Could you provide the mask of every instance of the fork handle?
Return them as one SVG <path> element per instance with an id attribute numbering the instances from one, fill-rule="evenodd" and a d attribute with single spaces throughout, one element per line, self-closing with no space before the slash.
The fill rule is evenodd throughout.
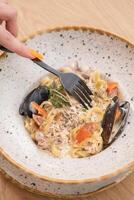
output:
<path id="1" fill-rule="evenodd" d="M 37 64 L 44 69 L 45 69 L 50 72 L 59 77 L 60 77 L 61 73 L 62 72 L 60 72 L 57 70 L 56 70 L 45 63 L 37 58 L 31 60 L 33 61 L 33 62 Z M 13 52 L 4 47 L 0 45 L 0 50 L 5 51 L 10 53 L 14 53 Z"/>
<path id="2" fill-rule="evenodd" d="M 39 58 L 35 58 L 33 59 L 32 60 L 32 61 L 44 69 L 50 72 L 59 77 L 61 76 L 61 72 L 60 72 L 57 70 L 51 67 L 45 63 L 41 60 L 37 59 Z"/>

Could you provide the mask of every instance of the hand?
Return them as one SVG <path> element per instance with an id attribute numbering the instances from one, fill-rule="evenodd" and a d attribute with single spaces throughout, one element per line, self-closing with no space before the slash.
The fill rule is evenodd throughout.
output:
<path id="1" fill-rule="evenodd" d="M 30 52 L 28 48 L 16 38 L 17 36 L 17 13 L 15 9 L 9 5 L 8 4 L 6 0 L 0 0 L 0 44 L 10 50 L 24 57 L 30 58 L 34 58 L 33 57 Z"/>

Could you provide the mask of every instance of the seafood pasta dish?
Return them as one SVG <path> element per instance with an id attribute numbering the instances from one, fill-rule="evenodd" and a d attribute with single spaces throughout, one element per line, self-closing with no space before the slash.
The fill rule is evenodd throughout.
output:
<path id="1" fill-rule="evenodd" d="M 69 156 L 81 158 L 97 154 L 111 144 L 120 133 L 124 127 L 127 118 L 129 107 L 129 103 L 121 99 L 120 96 L 119 86 L 117 82 L 109 80 L 97 70 L 84 70 L 77 65 L 77 67 L 66 67 L 60 68 L 60 71 L 65 72 L 73 72 L 82 78 L 90 89 L 92 93 L 89 98 L 90 105 L 85 107 L 76 99 L 65 91 L 60 81 L 56 76 L 49 74 L 40 81 L 40 85 L 29 93 L 24 100 L 20 107 L 20 114 L 24 116 L 24 124 L 31 137 L 38 147 L 54 156 L 59 157 Z"/>

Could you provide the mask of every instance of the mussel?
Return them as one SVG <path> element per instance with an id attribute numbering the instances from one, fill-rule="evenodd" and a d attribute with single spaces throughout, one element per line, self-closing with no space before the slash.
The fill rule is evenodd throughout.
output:
<path id="1" fill-rule="evenodd" d="M 40 104 L 44 101 L 49 99 L 49 93 L 50 95 L 49 89 L 45 86 L 38 86 L 38 87 L 31 91 L 24 99 L 21 105 L 20 106 L 19 110 L 19 114 L 25 116 L 29 116 L 31 118 L 33 113 L 36 114 L 36 110 L 33 110 L 30 105 L 33 101 L 39 104 Z"/>
<path id="2" fill-rule="evenodd" d="M 114 142 L 123 131 L 126 124 L 129 111 L 130 105 L 130 103 L 126 101 L 122 101 L 121 103 L 116 95 L 115 97 L 113 97 L 112 101 L 108 106 L 106 110 L 103 118 L 102 125 L 103 130 L 102 135 L 103 140 L 104 148 L 106 148 Z M 118 119 L 116 119 L 117 111 L 117 109 L 120 114 L 119 113 Z"/>

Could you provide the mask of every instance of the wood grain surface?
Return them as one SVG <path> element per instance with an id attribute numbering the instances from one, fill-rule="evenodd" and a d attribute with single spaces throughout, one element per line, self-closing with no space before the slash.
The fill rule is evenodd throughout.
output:
<path id="1" fill-rule="evenodd" d="M 99 28 L 113 32 L 124 37 L 133 43 L 134 43 L 134 0 L 37 0 L 39 1 L 31 0 L 11 0 L 9 1 L 18 11 L 19 38 L 21 39 L 24 38 L 32 33 L 45 28 L 50 28 L 55 26 L 72 25 L 87 25 Z M 84 199 L 86 200 L 123 200 L 121 199 L 130 200 L 134 200 L 134 173 L 121 183 L 114 187 L 108 190 L 95 195 L 89 198 Z M 17 187 L 5 178 L 0 173 L 0 200 L 45 200 L 49 199 L 31 193 Z"/>

